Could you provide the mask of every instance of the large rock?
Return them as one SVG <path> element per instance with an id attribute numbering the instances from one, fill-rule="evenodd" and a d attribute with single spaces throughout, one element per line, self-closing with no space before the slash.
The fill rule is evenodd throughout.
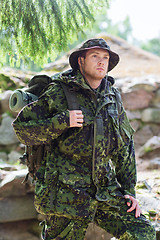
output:
<path id="1" fill-rule="evenodd" d="M 37 213 L 34 207 L 33 200 L 33 195 L 31 194 L 27 194 L 29 195 L 19 197 L 9 198 L 1 198 L 0 201 L 0 223 L 8 222 L 12 222 L 17 221 L 29 219 L 34 219 L 37 217 Z"/>
<path id="2" fill-rule="evenodd" d="M 108 233 L 101 228 L 92 223 L 90 224 L 89 224 L 85 237 L 85 239 L 83 240 L 101 240 L 105 239 L 106 240 L 110 240 L 112 236 L 112 235 Z"/>
<path id="3" fill-rule="evenodd" d="M 160 108 L 160 89 L 158 89 L 158 92 L 157 90 L 154 98 L 153 98 L 151 103 L 153 107 Z"/>
<path id="4" fill-rule="evenodd" d="M 150 104 L 155 95 L 159 85 L 158 86 L 159 80 L 155 77 L 138 77 L 130 77 L 126 78 L 118 79 L 116 82 L 116 86 L 120 89 L 121 89 L 122 94 L 122 98 L 124 105 L 126 109 L 134 110 L 141 109 L 148 107 L 149 107 Z"/>
<path id="5" fill-rule="evenodd" d="M 142 121 L 146 123 L 148 122 L 148 123 L 152 122 L 150 123 L 156 123 L 160 124 L 160 109 L 158 108 L 148 108 L 142 111 Z"/>
<path id="6" fill-rule="evenodd" d="M 136 196 L 140 203 L 141 207 L 144 212 L 151 212 L 149 211 L 154 210 L 156 214 L 157 213 L 160 211 L 160 199 L 155 196 L 156 195 L 147 190 L 143 190 L 139 191 L 138 189 Z"/>
<path id="7" fill-rule="evenodd" d="M 7 223 L 1 223 L 0 226 L 0 239 L 3 240 L 40 240 L 40 231 L 39 222 L 35 220 L 26 220 L 24 221 L 13 222 Z M 36 224 L 36 228 L 39 229 L 38 235 L 34 230 L 33 232 L 33 227 L 31 226 L 35 226 Z"/>
<path id="8" fill-rule="evenodd" d="M 0 164 L 2 160 L 3 163 L 3 161 L 7 161 L 8 157 L 6 152 L 0 152 Z"/>
<path id="9" fill-rule="evenodd" d="M 150 128 L 152 131 L 154 136 L 160 136 L 160 124 L 152 123 L 147 124 L 149 123 L 146 124 L 150 127 Z"/>
<path id="10" fill-rule="evenodd" d="M 133 91 L 138 89 L 142 89 L 148 92 L 151 92 L 156 93 L 156 91 L 158 91 L 160 84 L 159 77 L 153 76 L 149 76 L 139 77 L 135 77 L 131 75 L 130 77 L 120 78 L 116 79 L 115 85 L 122 90 L 123 93 L 125 93 Z"/>
<path id="11" fill-rule="evenodd" d="M 0 183 L 0 198 L 18 197 L 25 196 L 26 196 L 28 192 L 32 192 L 33 186 L 31 183 L 31 180 L 30 182 L 28 181 L 27 185 L 26 185 L 22 183 L 25 177 L 28 172 L 28 170 L 26 169 L 23 170 L 15 171 L 6 172 L 6 173 L 3 178 L 3 179 Z"/>
<path id="12" fill-rule="evenodd" d="M 10 111 L 9 104 L 9 99 L 12 93 L 12 92 L 13 91 L 10 90 L 6 91 L 0 94 L 0 107 L 1 105 L 0 112 L 1 114 L 7 111 Z"/>
<path id="13" fill-rule="evenodd" d="M 143 89 L 139 89 L 132 91 L 124 94 L 123 92 L 122 94 L 122 98 L 125 109 L 134 110 L 140 109 L 144 109 L 144 108 L 148 107 L 152 99 L 152 93 L 148 92 Z"/>
<path id="14" fill-rule="evenodd" d="M 8 155 L 8 159 L 9 163 L 13 164 L 18 162 L 20 157 L 22 157 L 22 154 L 18 152 L 13 150 L 14 151 L 11 151 Z"/>
<path id="15" fill-rule="evenodd" d="M 5 113 L 5 114 L 2 115 L 2 121 L 0 127 L 0 145 L 8 145 L 18 143 L 19 141 L 16 136 L 13 129 L 12 125 L 11 125 L 14 119 L 12 117 L 8 116 L 9 115 Z"/>
<path id="16" fill-rule="evenodd" d="M 126 113 L 129 120 L 140 120 L 141 118 L 141 112 L 137 110 L 135 111 L 126 110 Z"/>
<path id="17" fill-rule="evenodd" d="M 138 172 L 138 179 L 137 186 L 136 195 L 140 203 L 140 204 L 143 214 L 146 214 L 150 219 L 155 227 L 157 235 L 157 240 L 159 240 L 160 238 L 160 221 L 159 217 L 160 209 L 160 177 L 159 179 L 160 174 L 160 170 L 153 170 L 155 171 L 150 170 L 144 171 L 144 167 L 143 170 L 139 171 Z"/>
<path id="18" fill-rule="evenodd" d="M 144 158 L 151 159 L 156 157 L 160 155 L 160 137 L 158 136 L 154 136 L 146 142 L 140 149 L 139 152 L 139 156 L 140 158 Z"/>
<path id="19" fill-rule="evenodd" d="M 33 219 L 37 217 L 37 215 L 36 211 L 34 207 L 33 198 L 33 185 L 29 184 L 29 181 L 27 185 L 23 184 L 22 183 L 23 180 L 27 173 L 27 170 L 23 169 L 25 170 L 13 171 L 7 172 L 3 174 L 2 180 L 0 184 L 0 222 L 8 222 L 24 220 L 29 219 Z"/>
<path id="20" fill-rule="evenodd" d="M 145 125 L 140 129 L 136 131 L 138 132 L 135 132 L 134 137 L 135 146 L 138 147 L 139 147 L 145 144 L 147 140 L 148 140 L 153 137 L 153 134 L 151 129 L 149 125 Z"/>
<path id="21" fill-rule="evenodd" d="M 160 157 L 157 157 L 149 161 L 149 163 L 147 169 L 153 169 L 151 170 L 156 169 L 160 169 Z"/>

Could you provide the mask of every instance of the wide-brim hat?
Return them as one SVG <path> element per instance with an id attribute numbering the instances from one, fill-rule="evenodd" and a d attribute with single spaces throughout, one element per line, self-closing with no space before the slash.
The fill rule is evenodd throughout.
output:
<path id="1" fill-rule="evenodd" d="M 105 40 L 101 38 L 97 38 L 95 39 L 90 39 L 83 43 L 83 45 L 78 49 L 71 53 L 70 57 L 69 58 L 69 62 L 73 70 L 75 70 L 79 68 L 78 62 L 78 58 L 82 53 L 83 52 L 90 49 L 96 48 L 100 48 L 108 51 L 110 56 L 109 61 L 108 72 L 110 71 L 118 64 L 119 60 L 119 55 L 116 53 L 112 51 L 111 51 L 109 46 Z"/>

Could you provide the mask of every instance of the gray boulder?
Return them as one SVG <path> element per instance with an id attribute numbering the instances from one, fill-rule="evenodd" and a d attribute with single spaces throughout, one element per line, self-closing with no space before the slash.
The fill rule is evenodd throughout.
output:
<path id="1" fill-rule="evenodd" d="M 13 91 L 10 90 L 6 91 L 0 94 L 0 105 L 1 107 L 0 112 L 3 113 L 7 111 L 10 111 L 9 106 L 9 99 L 12 93 L 12 92 Z"/>
<path id="2" fill-rule="evenodd" d="M 34 219 L 37 217 L 37 213 L 34 206 L 34 197 L 33 190 L 34 192 L 34 187 L 29 181 L 26 186 L 26 184 L 22 184 L 22 182 L 27 173 L 27 169 L 22 170 L 6 172 L 4 175 L 3 179 L 0 183 L 0 221 L 1 223 L 6 222 L 19 221 L 29 219 Z"/>
<path id="3" fill-rule="evenodd" d="M 32 191 L 33 187 L 33 184 L 31 184 L 31 180 L 30 177 L 27 185 L 26 185 L 22 183 L 25 177 L 28 172 L 27 168 L 22 170 L 16 171 L 12 171 L 6 172 L 6 173 L 3 179 L 0 183 L 0 198 L 18 197 L 25 196 L 26 196 L 28 192 L 34 192 Z"/>
<path id="4" fill-rule="evenodd" d="M 0 203 L 0 223 L 9 222 L 19 221 L 29 219 L 34 219 L 37 217 L 37 213 L 34 207 L 33 200 L 33 195 L 29 194 L 27 195 L 22 197 L 6 198 L 1 198 Z"/>
<path id="5" fill-rule="evenodd" d="M 151 138 L 140 148 L 139 153 L 139 157 L 142 158 L 152 159 L 160 155 L 160 137 L 158 136 L 154 136 Z"/>
<path id="6" fill-rule="evenodd" d="M 16 136 L 13 129 L 12 125 L 11 125 L 14 119 L 12 117 L 8 116 L 9 115 L 5 113 L 5 114 L 2 115 L 2 121 L 0 127 L 0 145 L 8 145 L 18 143 L 19 141 Z"/>
<path id="7" fill-rule="evenodd" d="M 160 109 L 158 108 L 148 108 L 142 111 L 142 121 L 146 123 L 148 122 L 155 123 L 156 123 L 160 124 Z"/>

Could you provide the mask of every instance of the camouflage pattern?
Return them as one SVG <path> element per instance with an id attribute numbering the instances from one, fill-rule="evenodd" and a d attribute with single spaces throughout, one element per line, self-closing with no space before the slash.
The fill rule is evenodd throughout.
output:
<path id="1" fill-rule="evenodd" d="M 135 212 L 127 213 L 127 207 L 124 200 L 123 202 L 119 202 L 120 211 L 112 207 L 107 206 L 103 203 L 99 203 L 98 206 L 94 221 L 96 225 L 102 228 L 117 238 L 123 240 L 151 240 L 151 239 L 155 240 L 156 238 L 154 229 L 150 222 L 142 215 L 136 219 L 135 216 Z M 59 217 L 55 215 L 53 216 L 48 216 L 46 220 L 43 224 L 42 239 L 49 240 L 58 240 L 62 239 L 73 240 L 83 240 L 89 223 L 89 219 L 77 220 L 70 219 L 63 217 Z"/>
<path id="2" fill-rule="evenodd" d="M 133 130 L 129 123 L 124 109 L 122 105 L 119 113 L 117 105 L 117 95 L 120 100 L 119 92 L 113 86 L 113 78 L 104 78 L 99 88 L 95 91 L 88 86 L 79 71 L 75 76 L 71 70 L 57 76 L 54 82 L 42 96 L 35 102 L 30 104 L 23 109 L 13 123 L 13 126 L 18 137 L 21 142 L 26 145 L 33 145 L 46 144 L 50 147 L 46 149 L 42 162 L 42 166 L 38 169 L 35 190 L 35 204 L 37 211 L 50 217 L 66 218 L 75 225 L 78 220 L 84 227 L 83 222 L 97 221 L 98 224 L 103 227 L 102 222 L 106 222 L 105 215 L 96 220 L 100 205 L 107 209 L 106 214 L 110 213 L 122 215 L 120 223 L 124 225 L 123 221 L 132 222 L 133 219 L 137 222 L 133 216 L 131 221 L 128 214 L 121 209 L 120 203 L 124 201 L 123 195 L 127 194 L 135 196 L 136 172 L 133 138 Z M 69 128 L 69 113 L 65 96 L 60 84 L 61 80 L 75 89 L 79 103 L 84 116 L 84 123 L 82 128 Z M 120 216 L 116 215 L 117 222 Z M 113 209 L 108 213 L 108 208 Z M 52 238 L 51 239 L 64 239 L 63 238 Z M 115 224 L 112 229 L 117 228 Z M 65 239 L 76 239 L 71 237 Z"/>

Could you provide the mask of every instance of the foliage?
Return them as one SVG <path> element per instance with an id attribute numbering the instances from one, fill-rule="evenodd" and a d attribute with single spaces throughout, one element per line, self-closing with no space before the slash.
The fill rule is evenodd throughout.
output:
<path id="1" fill-rule="evenodd" d="M 124 19 L 125 20 L 116 24 L 113 24 L 111 19 L 108 18 L 107 15 L 101 15 L 96 18 L 96 23 L 94 27 L 95 32 L 106 32 L 112 35 L 118 36 L 126 40 L 128 40 L 129 36 L 131 36 L 132 29 L 129 17 L 128 16 Z"/>
<path id="2" fill-rule="evenodd" d="M 3 74 L 0 74 L 0 92 L 3 92 L 5 90 L 10 90 L 15 89 L 16 85 L 13 80 L 12 80 L 7 76 Z"/>
<path id="3" fill-rule="evenodd" d="M 151 152 L 153 150 L 150 146 L 146 146 L 145 148 L 144 146 L 144 152 L 147 153 Z"/>
<path id="4" fill-rule="evenodd" d="M 47 59 L 52 56 L 53 60 L 59 51 L 60 52 L 66 48 L 68 43 L 73 42 L 79 32 L 84 32 L 84 27 L 91 26 L 94 20 L 94 16 L 98 12 L 109 7 L 109 0 L 33 0 L 2 0 L 0 6 L 0 27 L 1 61 L 6 58 L 6 53 L 10 54 L 9 60 L 14 62 L 16 57 L 18 60 L 22 59 L 27 62 L 29 58 L 37 63 L 47 62 Z"/>
<path id="5" fill-rule="evenodd" d="M 119 25 L 118 32 L 119 37 L 124 38 L 122 39 L 128 40 L 131 36 L 132 31 L 132 27 L 130 22 L 130 18 L 127 16 L 121 24 Z"/>
<path id="6" fill-rule="evenodd" d="M 104 32 L 105 33 L 113 35 L 118 36 L 126 40 L 128 40 L 132 35 L 132 29 L 129 17 L 126 17 L 123 21 L 116 24 L 113 24 L 111 19 L 109 19 L 107 14 L 106 13 L 104 14 L 100 14 L 95 17 L 95 22 L 93 26 L 92 27 L 92 31 L 89 30 L 91 29 L 86 29 L 85 32 L 85 34 L 79 33 L 78 36 L 78 40 L 73 43 L 74 44 L 69 44 L 69 48 L 71 49 L 77 46 L 78 44 L 87 39 L 90 38 L 94 37 L 100 33 Z"/>
<path id="7" fill-rule="evenodd" d="M 152 52 L 152 53 L 157 55 L 160 56 L 160 38 L 154 38 L 148 41 L 149 42 L 143 43 L 141 45 L 142 49 L 144 49 L 144 50 Z"/>

